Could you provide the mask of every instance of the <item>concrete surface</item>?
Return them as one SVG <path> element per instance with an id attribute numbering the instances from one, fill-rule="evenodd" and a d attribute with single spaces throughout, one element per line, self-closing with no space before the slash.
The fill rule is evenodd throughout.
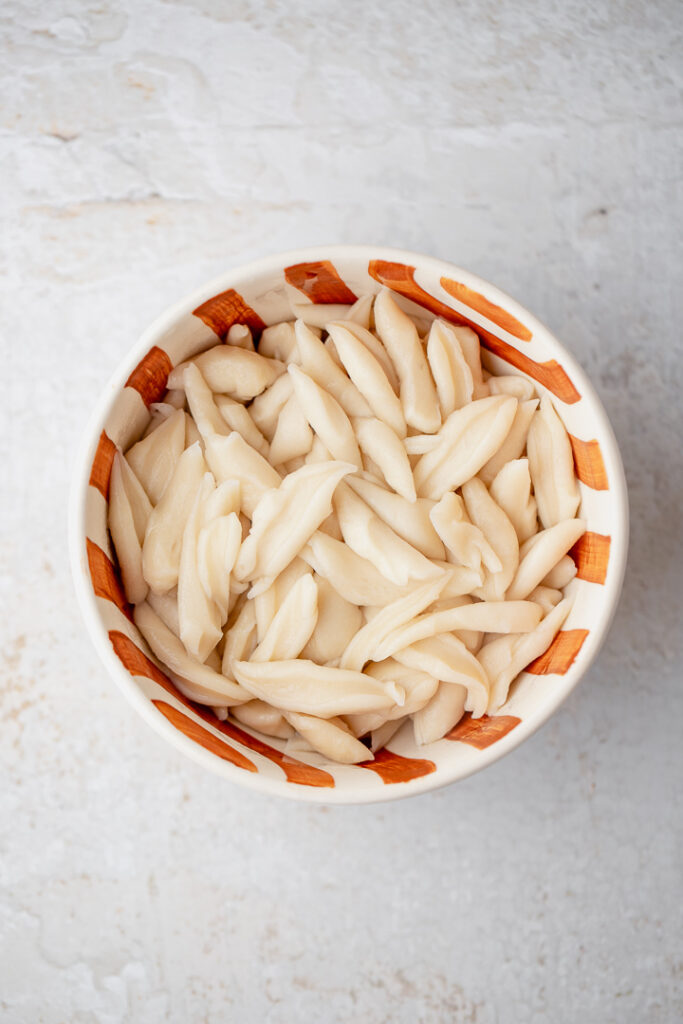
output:
<path id="1" fill-rule="evenodd" d="M 478 1022 L 674 1022 L 683 1015 L 681 915 L 681 426 L 681 46 L 683 7 L 672 2 L 317 2 L 4 0 L 0 91 L 2 353 L 11 370 L 2 403 L 2 785 L 0 791 L 0 1018 L 3 1022 L 115 1024 L 122 1022 Z M 518 296 L 566 341 L 593 375 L 622 444 L 632 501 L 632 549 L 624 599 L 608 643 L 589 678 L 541 733 L 509 758 L 450 790 L 392 806 L 329 810 L 259 798 L 205 774 L 153 735 L 104 676 L 75 608 L 67 561 L 65 512 L 72 456 L 95 396 L 137 334 L 163 307 L 229 265 L 277 249 L 335 240 L 376 242 L 417 248 L 468 266 Z"/>

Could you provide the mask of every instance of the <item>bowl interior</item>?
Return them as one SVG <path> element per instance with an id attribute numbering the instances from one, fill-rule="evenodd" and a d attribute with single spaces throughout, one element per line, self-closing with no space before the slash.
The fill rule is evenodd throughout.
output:
<path id="1" fill-rule="evenodd" d="M 485 766 L 519 744 L 549 717 L 585 672 L 605 636 L 621 589 L 628 532 L 626 495 L 620 458 L 607 417 L 583 371 L 538 320 L 492 285 L 455 266 L 417 254 L 371 247 L 336 246 L 277 255 L 227 273 L 164 314 L 145 332 L 100 399 L 79 462 L 72 500 L 71 537 L 76 588 L 89 630 L 106 666 L 138 710 L 157 731 L 200 763 L 236 781 L 293 798 L 331 802 L 368 802 L 415 794 L 461 778 Z M 570 435 L 588 531 L 572 551 L 579 572 L 567 591 L 575 597 L 572 612 L 549 650 L 520 676 L 499 714 L 474 721 L 468 714 L 444 739 L 423 748 L 415 745 L 410 727 L 404 726 L 372 763 L 348 766 L 284 757 L 281 742 L 228 722 L 220 723 L 210 711 L 185 699 L 155 662 L 134 625 L 124 596 L 107 531 L 107 503 L 112 459 L 117 446 L 124 449 L 143 432 L 149 418 L 149 405 L 162 399 L 171 367 L 222 339 L 232 323 L 247 323 L 257 336 L 264 326 L 291 317 L 286 290 L 304 302 L 343 306 L 384 285 L 393 289 L 404 309 L 427 319 L 435 315 L 476 329 L 494 372 L 523 374 L 533 380 L 540 394 L 549 393 Z"/>

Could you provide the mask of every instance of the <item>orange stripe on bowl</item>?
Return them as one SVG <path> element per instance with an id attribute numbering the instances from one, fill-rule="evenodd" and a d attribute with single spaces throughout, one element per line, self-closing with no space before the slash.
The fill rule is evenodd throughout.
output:
<path id="1" fill-rule="evenodd" d="M 108 634 L 112 646 L 119 659 L 130 674 L 147 677 L 158 683 L 171 694 L 183 698 L 172 682 L 144 652 L 125 634 L 119 631 L 111 630 Z"/>
<path id="2" fill-rule="evenodd" d="M 158 401 L 162 398 L 167 388 L 167 379 L 173 365 L 167 353 L 155 345 L 150 350 L 135 368 L 126 382 L 126 386 L 133 388 L 140 394 L 146 406 Z"/>
<path id="3" fill-rule="evenodd" d="M 589 632 L 585 629 L 573 629 L 559 632 L 545 653 L 536 659 L 527 666 L 526 671 L 536 675 L 555 674 L 563 675 L 567 672 L 575 660 Z"/>
<path id="4" fill-rule="evenodd" d="M 488 747 L 510 733 L 522 720 L 514 716 L 485 716 L 474 720 L 469 712 L 445 735 L 444 739 L 461 741 L 481 750 Z"/>
<path id="5" fill-rule="evenodd" d="M 333 776 L 323 770 L 284 756 L 279 750 L 251 735 L 231 722 L 221 722 L 205 707 L 191 701 L 182 694 L 171 680 L 124 633 L 117 631 L 109 631 L 109 637 L 115 652 L 126 669 L 133 675 L 141 675 L 153 680 L 186 707 L 220 732 L 260 754 L 280 766 L 284 772 L 288 781 L 302 785 L 333 788 L 335 784 Z"/>
<path id="6" fill-rule="evenodd" d="M 200 319 L 220 337 L 224 338 L 231 326 L 236 323 L 247 325 L 258 337 L 266 325 L 260 316 L 250 307 L 239 293 L 233 289 L 229 289 L 209 299 L 193 310 L 193 315 Z"/>
<path id="7" fill-rule="evenodd" d="M 481 314 L 513 336 L 525 341 L 531 340 L 532 332 L 511 314 L 501 307 L 489 301 L 486 297 L 463 284 L 447 277 L 441 277 L 440 282 L 445 291 L 464 304 Z"/>
<path id="8" fill-rule="evenodd" d="M 589 487 L 596 490 L 608 490 L 609 486 L 605 467 L 599 442 L 595 439 L 584 441 L 570 434 L 568 434 L 573 452 L 576 475 L 579 480 Z"/>
<path id="9" fill-rule="evenodd" d="M 478 334 L 481 344 L 490 351 L 537 381 L 567 404 L 572 404 L 580 400 L 581 396 L 560 364 L 554 359 L 539 364 L 509 344 L 424 290 L 414 279 L 415 268 L 407 265 L 372 259 L 369 264 L 369 274 L 376 280 L 431 312 L 453 323 L 470 327 Z"/>
<path id="10" fill-rule="evenodd" d="M 376 752 L 374 761 L 364 762 L 357 766 L 373 771 L 380 776 L 384 784 L 391 784 L 407 782 L 433 773 L 436 769 L 436 765 L 432 761 L 425 759 L 408 758 L 385 749 Z"/>
<path id="11" fill-rule="evenodd" d="M 100 436 L 91 469 L 89 484 L 99 490 L 107 501 L 109 496 L 109 486 L 113 460 L 117 449 L 114 443 L 103 430 Z"/>
<path id="12" fill-rule="evenodd" d="M 610 551 L 611 537 L 588 531 L 578 540 L 569 553 L 576 563 L 577 567 L 577 576 L 583 580 L 599 584 L 604 584 L 606 579 Z"/>
<path id="13" fill-rule="evenodd" d="M 249 759 L 179 710 L 173 707 L 164 701 L 154 700 L 151 702 L 164 716 L 177 729 L 189 738 L 212 753 L 242 769 L 252 772 L 258 772 L 256 765 Z"/>
<path id="14" fill-rule="evenodd" d="M 132 621 L 132 615 L 130 606 L 127 600 L 115 565 L 104 551 L 96 544 L 86 537 L 86 547 L 89 569 L 95 595 L 99 597 L 110 601 L 116 605 L 124 615 Z"/>
<path id="15" fill-rule="evenodd" d="M 334 788 L 335 784 L 333 776 L 321 769 L 284 755 L 277 749 L 251 735 L 231 722 L 214 720 L 212 724 L 222 732 L 275 763 L 283 770 L 288 781 L 296 784 L 317 787 Z M 201 716 L 207 720 L 210 713 L 202 709 Z"/>
<path id="16" fill-rule="evenodd" d="M 571 381 L 563 367 L 554 359 L 539 363 L 529 358 L 507 343 L 491 335 L 482 339 L 481 344 L 495 355 L 509 363 L 538 382 L 566 404 L 573 404 L 581 400 L 581 395 Z M 477 328 L 480 334 L 482 329 Z"/>
<path id="17" fill-rule="evenodd" d="M 334 266 L 330 261 L 324 260 L 293 265 L 286 268 L 284 272 L 286 281 L 305 295 L 315 304 L 352 304 L 357 300 L 357 296 L 347 287 Z"/>

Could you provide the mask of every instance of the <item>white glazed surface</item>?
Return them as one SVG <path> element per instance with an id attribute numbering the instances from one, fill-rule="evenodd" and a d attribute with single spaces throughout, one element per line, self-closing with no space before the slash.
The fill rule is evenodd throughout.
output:
<path id="1" fill-rule="evenodd" d="M 680 172 L 683 131 L 679 97 L 680 4 L 672 0 L 623 4 L 508 2 L 349 4 L 230 2 L 34 2 L 8 0 L 3 9 L 0 241 L 3 355 L 1 549 L 0 1018 L 10 1024 L 161 1024 L 364 1020 L 367 1024 L 670 1023 L 681 1019 L 680 847 L 682 495 Z M 633 523 L 624 593 L 606 644 L 581 683 L 535 737 L 484 772 L 416 799 L 348 808 L 298 804 L 232 785 L 179 754 L 124 701 L 87 637 L 74 595 L 66 543 L 66 511 L 75 453 L 97 397 L 146 324 L 205 279 L 269 252 L 335 240 L 405 246 L 466 265 L 515 296 L 549 325 L 584 367 L 609 413 L 625 463 Z"/>
<path id="2" fill-rule="evenodd" d="M 433 789 L 477 772 L 520 744 L 551 715 L 591 665 L 607 633 L 621 590 L 628 540 L 628 508 L 620 456 L 607 417 L 585 374 L 550 332 L 515 301 L 462 268 L 412 252 L 371 246 L 327 246 L 273 255 L 219 276 L 176 304 L 146 329 L 105 389 L 87 429 L 83 449 L 77 463 L 71 509 L 70 538 L 75 585 L 88 630 L 106 666 L 128 698 L 149 724 L 186 754 L 227 778 L 248 786 L 295 799 L 328 803 L 359 803 L 398 799 Z M 123 386 L 138 363 L 155 346 L 167 353 L 174 365 L 215 342 L 217 336 L 191 312 L 213 296 L 233 288 L 269 323 L 287 317 L 288 308 L 284 293 L 284 270 L 289 265 L 326 260 L 332 263 L 344 282 L 358 295 L 381 287 L 367 272 L 370 260 L 382 260 L 416 267 L 415 279 L 425 291 L 445 301 L 449 298 L 439 284 L 441 277 L 455 278 L 518 318 L 533 334 L 531 342 L 516 342 L 516 347 L 538 363 L 557 360 L 581 396 L 579 402 L 555 402 L 569 432 L 585 440 L 598 439 L 606 471 L 609 488 L 598 492 L 581 484 L 581 513 L 590 531 L 611 537 L 605 584 L 575 579 L 568 590 L 575 603 L 563 630 L 585 629 L 589 633 L 567 673 L 535 676 L 525 672 L 499 713 L 522 719 L 513 730 L 482 751 L 464 742 L 444 740 L 420 748 L 406 726 L 387 748 L 405 757 L 427 759 L 437 770 L 406 782 L 387 784 L 373 771 L 358 767 L 320 764 L 335 780 L 334 788 L 322 788 L 290 782 L 280 766 L 238 743 L 236 747 L 256 765 L 257 772 L 248 771 L 203 748 L 182 733 L 151 703 L 162 698 L 184 713 L 184 705 L 169 696 L 158 683 L 142 675 L 131 676 L 114 653 L 107 631 L 122 630 L 148 651 L 123 614 L 111 602 L 94 596 L 86 555 L 85 537 L 107 550 L 105 505 L 100 492 L 88 484 L 95 450 L 102 431 L 125 448 L 138 435 L 146 417 L 138 394 Z M 513 368 L 501 363 L 501 372 L 514 372 Z M 283 747 L 283 742 L 268 741 L 271 746 Z M 485 326 L 488 321 L 469 310 Z"/>

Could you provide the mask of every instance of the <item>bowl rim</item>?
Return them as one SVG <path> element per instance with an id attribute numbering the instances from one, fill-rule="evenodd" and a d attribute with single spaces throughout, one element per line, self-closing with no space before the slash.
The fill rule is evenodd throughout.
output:
<path id="1" fill-rule="evenodd" d="M 524 743 L 551 717 L 588 672 L 605 641 L 618 606 L 626 566 L 629 532 L 629 507 L 623 463 L 611 423 L 601 401 L 582 367 L 545 324 L 507 293 L 485 279 L 449 261 L 405 249 L 369 244 L 331 244 L 305 247 L 274 253 L 224 271 L 165 309 L 144 330 L 119 363 L 97 399 L 82 435 L 74 462 L 69 499 L 68 524 L 69 555 L 76 596 L 89 636 L 105 668 L 135 709 L 155 732 L 197 763 L 217 774 L 248 788 L 303 802 L 333 804 L 364 804 L 400 799 L 435 790 L 481 771 Z M 555 357 L 560 359 L 599 423 L 601 448 L 609 476 L 612 507 L 610 570 L 602 592 L 601 615 L 591 628 L 583 648 L 581 668 L 572 667 L 558 679 L 539 708 L 505 736 L 479 753 L 477 763 L 464 769 L 438 768 L 435 772 L 404 783 L 363 788 L 341 779 L 331 790 L 296 784 L 258 772 L 247 772 L 205 750 L 160 715 L 116 656 L 99 612 L 88 569 L 85 545 L 85 516 L 91 466 L 100 433 L 130 373 L 147 351 L 177 320 L 214 295 L 229 288 L 239 288 L 257 277 L 295 263 L 348 259 L 377 259 L 407 263 L 442 276 L 458 275 L 458 279 L 526 323 Z"/>

